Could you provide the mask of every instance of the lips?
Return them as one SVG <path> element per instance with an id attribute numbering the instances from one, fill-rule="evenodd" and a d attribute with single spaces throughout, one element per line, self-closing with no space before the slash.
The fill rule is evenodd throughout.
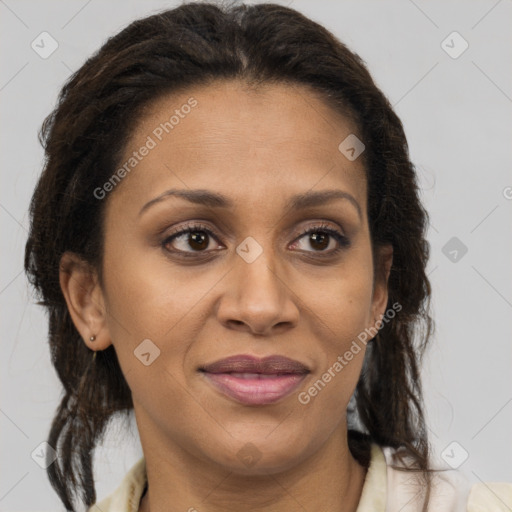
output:
<path id="1" fill-rule="evenodd" d="M 225 396 L 245 405 L 264 405 L 276 402 L 292 393 L 300 384 L 310 371 L 304 364 L 283 356 L 269 356 L 262 359 L 247 355 L 239 355 L 223 359 L 199 368 L 208 382 Z"/>
<path id="2" fill-rule="evenodd" d="M 212 374 L 225 373 L 248 373 L 274 375 L 280 373 L 291 374 L 308 373 L 309 369 L 301 363 L 283 356 L 269 356 L 262 359 L 247 355 L 238 355 L 217 361 L 211 364 L 202 367 L 201 370 Z"/>

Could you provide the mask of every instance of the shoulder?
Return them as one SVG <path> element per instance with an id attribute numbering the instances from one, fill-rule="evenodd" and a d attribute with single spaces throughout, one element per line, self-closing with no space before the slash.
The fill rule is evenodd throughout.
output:
<path id="1" fill-rule="evenodd" d="M 109 495 L 100 502 L 93 505 L 86 511 L 89 512 L 107 512 L 111 510 L 112 510 L 112 497 L 113 496 Z"/>
<path id="2" fill-rule="evenodd" d="M 117 489 L 98 503 L 94 504 L 86 512 L 138 512 L 140 500 L 147 480 L 145 457 L 142 457 L 131 467 L 124 477 Z"/>
<path id="3" fill-rule="evenodd" d="M 501 483 L 482 482 L 473 485 L 470 492 L 468 501 L 467 512 L 510 512 L 512 509 L 512 483 Z"/>
<path id="4" fill-rule="evenodd" d="M 431 473 L 431 487 L 429 511 L 442 512 L 512 512 L 512 483 L 490 483 L 484 482 L 472 484 L 461 471 L 439 467 Z M 387 492 L 386 511 L 420 512 L 425 494 L 425 484 L 422 478 L 422 473 L 400 470 L 400 465 L 395 457 L 396 453 L 392 448 L 381 448 L 386 466 L 386 486 Z"/>

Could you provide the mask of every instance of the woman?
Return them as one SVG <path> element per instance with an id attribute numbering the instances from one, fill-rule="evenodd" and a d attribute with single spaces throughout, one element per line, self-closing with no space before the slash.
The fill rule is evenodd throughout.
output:
<path id="1" fill-rule="evenodd" d="M 67 510 L 77 510 L 77 500 L 92 510 L 111 511 L 327 510 L 331 511 L 508 510 L 512 484 L 481 484 L 471 489 L 454 473 L 431 468 L 418 367 L 430 336 L 427 225 L 402 125 L 360 59 L 322 27 L 292 9 L 270 4 L 227 7 L 195 2 L 135 22 L 112 38 L 71 77 L 41 131 L 47 159 L 31 205 L 31 229 L 26 249 L 26 270 L 48 309 L 53 363 L 66 390 L 47 440 L 61 455 L 48 469 L 49 478 Z M 144 454 L 114 493 L 97 504 L 91 455 L 115 414 L 134 411 Z M 422 338 L 414 335 L 421 323 L 425 327 Z"/>

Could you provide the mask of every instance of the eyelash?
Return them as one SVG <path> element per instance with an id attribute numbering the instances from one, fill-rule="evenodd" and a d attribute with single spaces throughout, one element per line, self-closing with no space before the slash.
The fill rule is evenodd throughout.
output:
<path id="1" fill-rule="evenodd" d="M 337 248 L 326 253 L 322 251 L 306 251 L 315 253 L 320 257 L 331 257 L 350 246 L 350 240 L 338 231 L 330 227 L 327 224 L 321 223 L 303 230 L 296 239 L 297 241 L 306 235 L 312 233 L 321 233 L 326 234 L 334 238 L 339 244 Z M 174 239 L 186 234 L 189 234 L 193 232 L 203 232 L 208 234 L 208 236 L 218 240 L 217 235 L 207 227 L 201 224 L 191 224 L 193 225 L 188 225 L 183 229 L 165 238 L 162 243 L 162 247 L 169 252 L 178 253 L 182 256 L 187 257 L 196 257 L 199 255 L 207 253 L 212 251 L 181 251 L 179 250 L 169 251 L 167 247 Z"/>

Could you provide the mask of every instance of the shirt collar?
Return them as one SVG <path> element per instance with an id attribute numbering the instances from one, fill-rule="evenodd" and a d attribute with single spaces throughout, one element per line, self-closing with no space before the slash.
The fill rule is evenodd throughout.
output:
<path id="1" fill-rule="evenodd" d="M 371 456 L 369 468 L 368 468 L 359 503 L 356 512 L 385 512 L 386 508 L 387 492 L 387 464 L 382 450 L 380 446 L 376 444 L 371 444 Z"/>

